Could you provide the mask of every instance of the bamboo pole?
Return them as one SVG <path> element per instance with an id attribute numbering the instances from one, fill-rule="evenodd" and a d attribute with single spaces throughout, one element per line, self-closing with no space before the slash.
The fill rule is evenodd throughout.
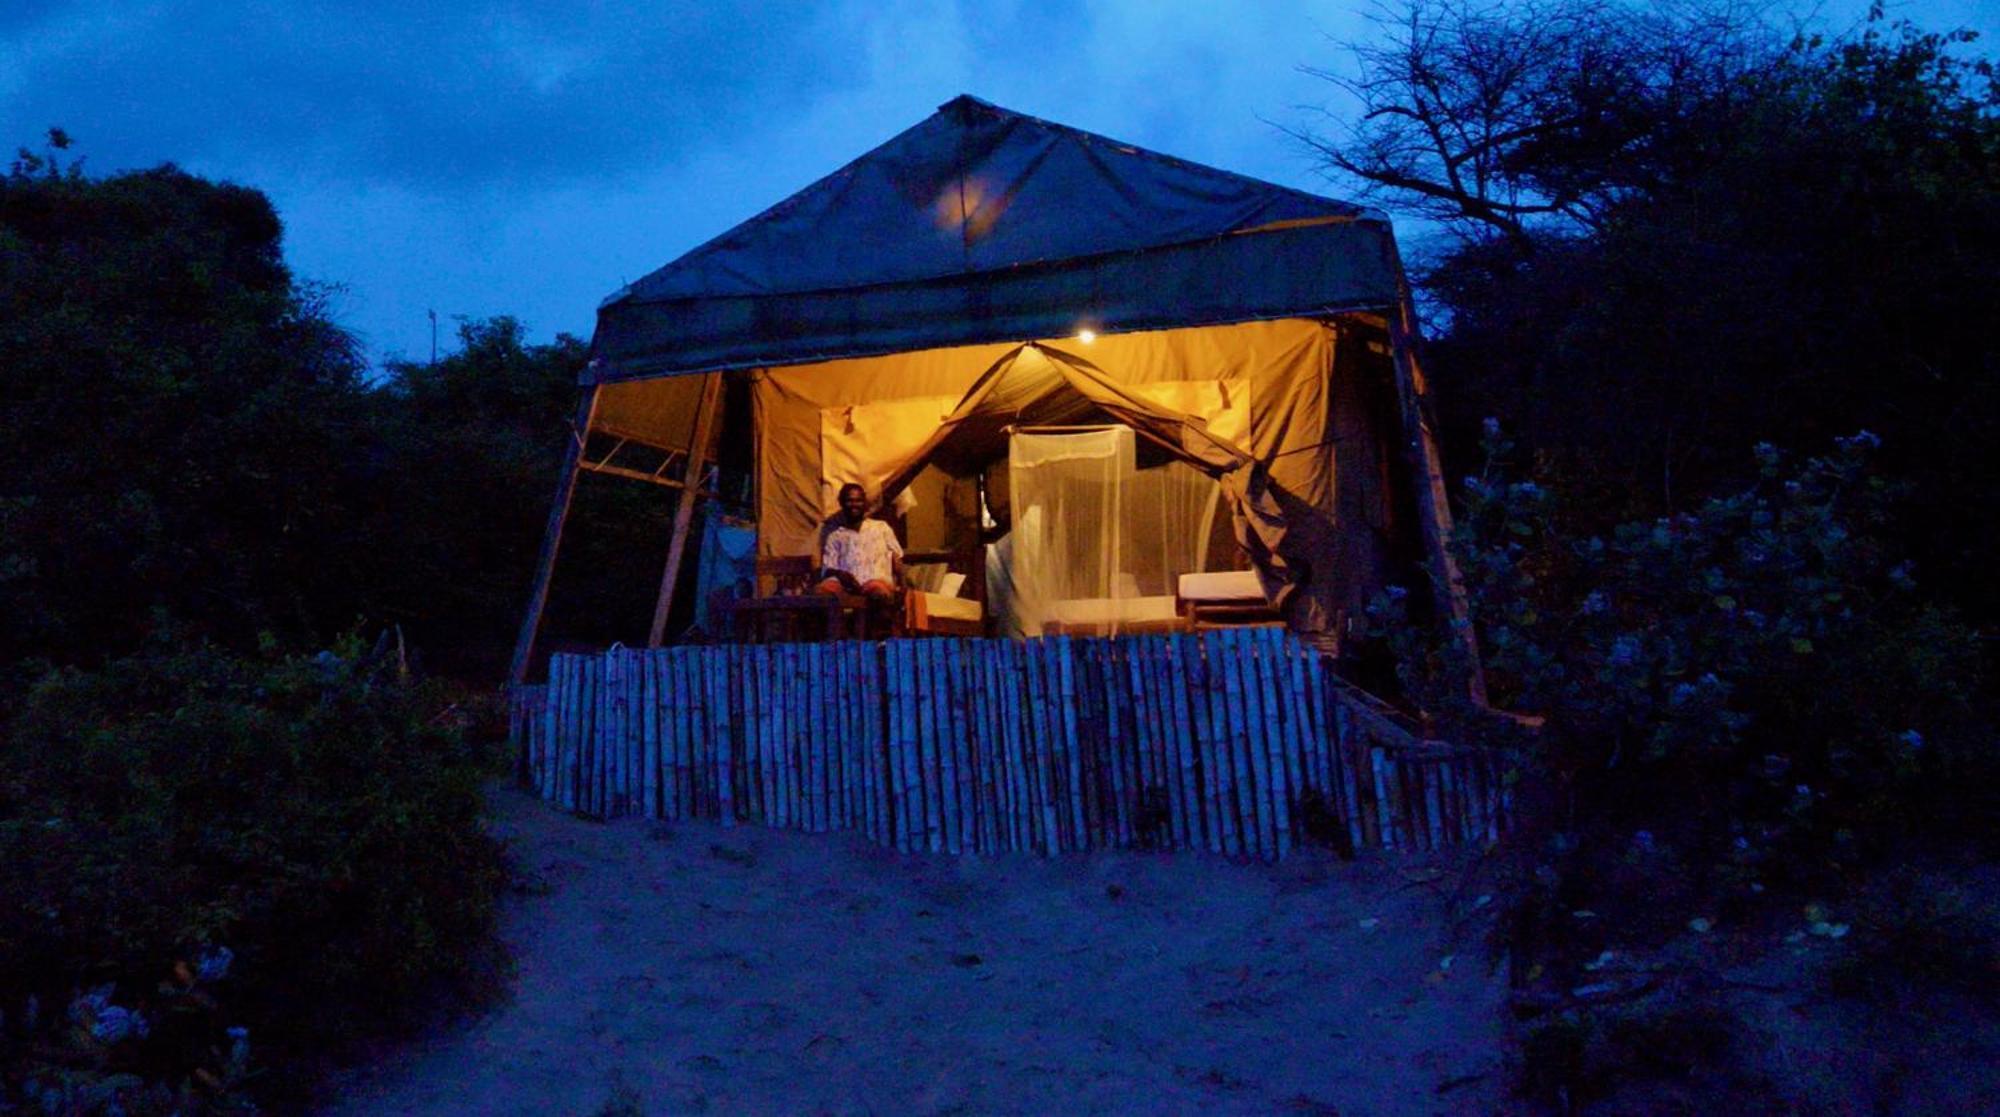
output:
<path id="1" fill-rule="evenodd" d="M 543 767 L 537 774 L 537 793 L 545 801 L 560 802 L 560 795 L 556 774 L 559 770 L 558 750 L 561 738 L 560 723 L 565 707 L 563 699 L 565 688 L 562 678 L 552 661 L 548 678 L 548 702 L 544 712 L 544 739 L 541 759 Z"/>
<path id="2" fill-rule="evenodd" d="M 714 726 L 722 712 L 716 708 L 716 677 L 722 677 L 723 704 L 727 706 L 727 685 L 728 653 L 726 649 L 683 648 L 676 657 L 674 675 L 681 704 L 677 712 L 675 728 L 676 743 L 675 772 L 676 817 L 695 817 L 701 808 L 701 790 L 708 781 L 708 773 L 716 772 L 719 785 L 722 758 L 729 752 L 725 743 L 722 756 L 717 753 Z"/>
<path id="3" fill-rule="evenodd" d="M 748 706 L 736 686 L 741 649 L 721 648 L 688 648 L 682 665 L 688 695 L 684 726 L 685 740 L 683 759 L 687 769 L 682 790 L 686 817 L 716 817 L 725 827 L 753 813 L 754 791 L 747 782 L 748 758 L 736 748 L 735 740 Z"/>
<path id="4" fill-rule="evenodd" d="M 657 647 L 662 644 L 672 602 L 685 552 L 695 506 L 702 495 L 701 479 L 706 463 L 716 418 L 721 405 L 722 372 L 705 373 L 694 429 L 688 449 L 685 484 L 676 499 L 672 533 L 648 638 L 648 646 Z"/>
<path id="5" fill-rule="evenodd" d="M 1197 849 L 1201 843 L 1199 811 L 1194 802 L 1190 779 L 1192 765 L 1187 758 L 1181 688 L 1176 681 L 1168 635 L 1148 637 L 1149 673 L 1159 694 L 1158 706 L 1162 729 L 1163 761 L 1169 784 L 1172 829 L 1176 849 Z"/>
<path id="6" fill-rule="evenodd" d="M 742 808 L 738 806 L 737 789 L 741 785 L 747 798 L 749 787 L 735 772 L 738 750 L 735 737 L 741 730 L 741 717 L 734 712 L 741 707 L 732 696 L 732 666 L 740 666 L 742 656 L 739 648 L 725 647 L 704 653 L 696 653 L 696 663 L 707 668 L 709 702 L 704 713 L 703 722 L 709 747 L 702 753 L 711 760 L 702 767 L 713 773 L 716 816 L 724 827 L 733 827 Z M 696 787 L 704 786 L 704 780 L 698 778 L 693 782 Z"/>
<path id="7" fill-rule="evenodd" d="M 562 683 L 552 661 L 548 675 L 548 702 L 543 712 L 544 738 L 542 753 L 542 769 L 537 775 L 537 793 L 545 801 L 558 802 L 560 797 L 555 774 L 558 769 L 557 753 L 561 737 L 559 723 L 564 707 L 561 699 Z"/>
<path id="8" fill-rule="evenodd" d="M 1008 804 L 1008 848 L 1026 853 L 1032 844 L 1028 835 L 1028 798 L 1022 784 L 1020 753 L 1020 675 L 1014 671 L 1014 654 L 1019 647 L 1013 640 L 994 645 L 992 669 L 994 692 L 1000 704 L 994 713 L 1000 714 L 1000 749 L 1006 777 L 1006 800 Z"/>
<path id="9" fill-rule="evenodd" d="M 961 843 L 965 850 L 976 851 L 980 848 L 980 790 L 982 785 L 978 756 L 973 739 L 973 718 L 971 708 L 975 690 L 967 682 L 963 639 L 954 637 L 947 641 L 944 649 L 949 689 L 952 699 L 953 746 L 957 762 L 961 835 Z"/>
<path id="10" fill-rule="evenodd" d="M 791 743 L 788 737 L 789 723 L 786 714 L 790 680 L 785 661 L 786 644 L 768 645 L 768 666 L 769 704 L 765 714 L 774 784 L 773 817 L 767 824 L 781 828 L 788 827 L 792 821 L 793 781 L 791 777 Z"/>
<path id="11" fill-rule="evenodd" d="M 934 781 L 926 755 L 926 704 L 917 646 L 908 641 L 899 641 L 898 658 L 904 681 L 910 731 L 905 759 L 909 804 L 912 848 L 919 851 L 933 850 L 932 839 L 940 837 L 932 798 Z"/>
<path id="12" fill-rule="evenodd" d="M 1239 806 L 1246 832 L 1245 852 L 1267 861 L 1275 851 L 1265 791 L 1269 775 L 1263 771 L 1265 757 L 1250 724 L 1253 709 L 1244 680 L 1245 667 L 1239 630 L 1225 629 L 1220 632 L 1226 654 L 1225 696 L 1228 702 Z"/>
<path id="13" fill-rule="evenodd" d="M 864 788 L 864 809 L 870 837 L 879 844 L 894 846 L 888 830 L 889 811 L 885 810 L 887 746 L 881 712 L 889 697 L 878 666 L 883 653 L 880 645 L 868 644 L 862 660 L 862 692 L 869 697 L 861 712 L 866 720 L 862 733 L 862 777 Z"/>
<path id="14" fill-rule="evenodd" d="M 1125 770 L 1125 740 L 1121 729 L 1116 696 L 1115 640 L 1090 641 L 1086 646 L 1085 657 L 1096 709 L 1100 710 L 1101 767 L 1110 802 L 1109 843 L 1118 847 L 1128 847 L 1133 844 L 1131 784 Z"/>
<path id="15" fill-rule="evenodd" d="M 1162 706 L 1163 693 L 1154 671 L 1151 637 L 1141 635 L 1124 638 L 1130 669 L 1128 673 L 1136 698 L 1135 709 L 1144 726 L 1142 736 L 1147 768 L 1147 792 L 1154 804 L 1165 808 L 1163 846 L 1167 849 L 1176 848 L 1180 843 L 1174 808 L 1173 774 L 1167 761 L 1168 752 Z"/>
<path id="16" fill-rule="evenodd" d="M 643 673 L 641 683 L 643 703 L 642 708 L 645 745 L 642 761 L 642 776 L 645 817 L 665 820 L 669 812 L 666 802 L 670 795 L 669 765 L 671 733 L 665 653 L 642 653 L 641 658 Z"/>
<path id="17" fill-rule="evenodd" d="M 935 797 L 927 799 L 927 805 L 934 805 L 940 852 L 955 852 L 957 816 L 949 733 L 949 716 L 946 697 L 942 692 L 942 678 L 938 663 L 940 648 L 935 640 L 921 639 L 914 642 L 924 696 L 930 751 L 927 757 L 926 776 Z"/>
<path id="18" fill-rule="evenodd" d="M 944 811 L 938 714 L 929 643 L 917 640 L 910 643 L 916 679 L 916 690 L 919 700 L 919 777 L 922 790 L 925 846 L 932 852 L 943 852 L 945 848 L 946 821 Z"/>
<path id="19" fill-rule="evenodd" d="M 967 643 L 972 671 L 972 686 L 976 689 L 980 747 L 986 783 L 984 795 L 986 807 L 983 850 L 996 853 L 1008 848 L 1007 811 L 1003 733 L 999 725 L 1001 696 L 996 685 L 993 668 L 995 658 L 990 640 L 974 639 Z"/>
<path id="20" fill-rule="evenodd" d="M 769 716 L 771 680 L 770 645 L 750 645 L 746 667 L 749 673 L 741 679 L 748 702 L 749 727 L 757 772 L 759 820 L 766 825 L 777 825 L 779 794 L 776 749 L 772 736 Z"/>
<path id="21" fill-rule="evenodd" d="M 1055 851 L 1055 819 L 1049 794 L 1049 775 L 1045 761 L 1045 743 L 1041 720 L 1045 701 L 1040 680 L 1040 637 L 1024 642 L 1015 649 L 1023 699 L 1017 712 L 1018 734 L 1027 798 L 1026 803 L 1030 828 L 1030 850 L 1047 855 Z"/>
<path id="22" fill-rule="evenodd" d="M 892 702 L 889 719 L 892 823 L 898 852 L 910 852 L 920 840 L 920 818 L 921 791 L 916 787 L 915 698 L 909 692 L 910 680 L 905 643 L 891 640 L 883 643 L 888 662 L 887 671 Z"/>
<path id="23" fill-rule="evenodd" d="M 1399 845 L 1396 823 L 1397 812 L 1391 796 L 1391 785 L 1387 775 L 1383 747 L 1372 744 L 1368 753 L 1369 761 L 1373 775 L 1376 798 L 1376 810 L 1379 822 L 1379 842 L 1384 849 L 1396 849 Z"/>
<path id="24" fill-rule="evenodd" d="M 1060 729 L 1067 756 L 1071 793 L 1072 829 L 1078 836 L 1075 849 L 1088 849 L 1083 806 L 1083 783 L 1078 744 L 1079 713 L 1077 708 L 1071 636 L 1062 636 L 1058 638 L 1056 662 Z"/>
<path id="25" fill-rule="evenodd" d="M 586 697 L 586 711 L 589 718 L 589 731 L 585 738 L 587 751 L 583 768 L 584 789 L 580 797 L 580 809 L 591 818 L 602 818 L 603 809 L 604 741 L 608 717 L 605 673 L 601 656 L 584 658 Z"/>
<path id="26" fill-rule="evenodd" d="M 909 848 L 906 806 L 904 800 L 906 779 L 902 743 L 904 728 L 902 683 L 898 645 L 893 642 L 877 644 L 884 658 L 884 673 L 888 699 L 886 707 L 884 730 L 885 752 L 885 824 L 896 849 L 900 852 L 907 852 Z"/>
<path id="27" fill-rule="evenodd" d="M 829 828 L 828 765 L 826 743 L 832 725 L 826 717 L 824 686 L 822 674 L 824 643 L 809 643 L 797 647 L 802 669 L 801 688 L 803 693 L 804 731 L 803 743 L 806 751 L 806 813 L 809 831 L 824 834 Z"/>
<path id="28" fill-rule="evenodd" d="M 660 718 L 659 794 L 662 819 L 679 819 L 685 816 L 681 793 L 681 760 L 686 734 L 686 718 L 690 698 L 683 674 L 688 649 L 676 648 L 657 654 L 656 661 L 661 699 Z"/>
<path id="29" fill-rule="evenodd" d="M 1304 788 L 1311 791 L 1329 810 L 1338 811 L 1337 800 L 1333 793 L 1324 761 L 1324 738 L 1319 735 L 1317 721 L 1311 708 L 1311 693 L 1306 664 L 1313 652 L 1288 635 L 1284 641 L 1283 656 L 1293 723 L 1297 728 Z"/>
<path id="30" fill-rule="evenodd" d="M 1283 857 L 1289 852 L 1291 837 L 1289 823 L 1287 774 L 1280 717 L 1270 680 L 1264 639 L 1267 629 L 1246 629 L 1244 643 L 1248 652 L 1246 685 L 1251 689 L 1254 699 L 1253 734 L 1262 737 L 1268 778 L 1266 803 L 1270 811 L 1276 857 Z"/>
<path id="31" fill-rule="evenodd" d="M 846 700 L 846 687 L 851 676 L 849 669 L 852 651 L 851 642 L 841 641 L 828 644 L 822 654 L 825 671 L 822 684 L 829 733 L 828 748 L 828 827 L 845 831 L 852 828 L 850 809 L 852 800 L 851 777 L 851 750 L 854 703 Z"/>
<path id="32" fill-rule="evenodd" d="M 791 787 L 787 777 L 789 744 L 786 738 L 787 725 L 784 715 L 787 686 L 784 664 L 784 644 L 764 645 L 763 683 L 766 689 L 766 703 L 762 715 L 772 791 L 771 813 L 765 821 L 766 825 L 781 828 L 787 826 L 790 820 L 789 803 Z"/>
<path id="33" fill-rule="evenodd" d="M 1242 856 L 1254 851 L 1254 838 L 1247 839 L 1238 801 L 1238 772 L 1227 692 L 1228 665 L 1221 632 L 1212 630 L 1201 635 L 1215 763 L 1216 800 L 1223 833 L 1224 852 L 1230 856 Z"/>
<path id="34" fill-rule="evenodd" d="M 1181 672 L 1187 690 L 1190 719 L 1190 743 L 1195 757 L 1202 826 L 1206 847 L 1210 853 L 1223 853 L 1221 821 L 1217 810 L 1216 795 L 1217 784 L 1212 733 L 1207 698 L 1207 674 L 1198 635 L 1189 634 L 1175 636 Z"/>
<path id="35" fill-rule="evenodd" d="M 1053 820 L 1044 814 L 1046 774 L 1042 767 L 1036 703 L 1041 690 L 1036 675 L 1038 643 L 1028 641 L 1011 648 L 1016 676 L 1017 707 L 1014 712 L 1016 743 L 1021 764 L 1020 778 L 1024 792 L 1023 802 L 1028 851 L 1048 853 L 1048 829 Z"/>
<path id="36" fill-rule="evenodd" d="M 990 695 L 983 684 L 982 669 L 984 658 L 983 640 L 959 640 L 956 652 L 961 691 L 964 696 L 967 719 L 968 750 L 974 775 L 973 787 L 975 850 L 982 853 L 993 853 L 997 847 L 995 787 L 993 776 L 994 755 L 990 745 Z"/>
<path id="37" fill-rule="evenodd" d="M 1182 800 L 1188 848 L 1199 849 L 1206 844 L 1204 800 L 1195 745 L 1190 690 L 1184 670 L 1183 636 L 1176 634 L 1164 638 L 1162 645 L 1169 699 L 1174 723 L 1177 758 L 1180 768 Z"/>
<path id="38" fill-rule="evenodd" d="M 1044 690 L 1048 700 L 1040 711 L 1044 727 L 1044 740 L 1048 756 L 1053 808 L 1056 812 L 1058 841 L 1055 849 L 1057 853 L 1079 851 L 1085 848 L 1085 841 L 1072 811 L 1074 779 L 1071 762 L 1074 741 L 1063 732 L 1064 720 L 1059 710 L 1061 702 L 1061 674 L 1057 649 L 1064 636 L 1058 635 L 1046 638 L 1041 665 Z"/>
<path id="39" fill-rule="evenodd" d="M 1299 792 L 1299 753 L 1291 737 L 1293 729 L 1283 697 L 1285 677 L 1280 657 L 1282 631 L 1270 628 L 1250 630 L 1257 648 L 1258 673 L 1264 706 L 1267 744 L 1272 756 L 1274 819 L 1280 857 L 1288 855 L 1296 839 L 1293 823 L 1293 804 Z"/>
<path id="40" fill-rule="evenodd" d="M 562 775 L 564 746 L 571 738 L 571 711 L 573 703 L 567 657 L 552 656 L 549 666 L 549 675 L 552 688 L 557 692 L 550 711 L 550 748 L 549 765 L 543 797 L 559 805 L 566 806 Z"/>
<path id="41" fill-rule="evenodd" d="M 810 830 L 810 754 L 808 740 L 806 680 L 802 662 L 806 645 L 796 643 L 779 645 L 783 654 L 785 699 L 780 711 L 784 721 L 785 764 L 789 782 L 789 793 L 786 799 L 789 809 L 787 824 L 794 829 Z"/>
<path id="42" fill-rule="evenodd" d="M 1108 846 L 1121 848 L 1133 845 L 1134 784 L 1127 767 L 1130 741 L 1120 710 L 1120 641 L 1108 638 L 1082 641 L 1077 645 L 1080 699 L 1093 716 L 1084 722 L 1094 766 L 1099 804 L 1101 839 Z"/>
<path id="43" fill-rule="evenodd" d="M 890 796 L 893 785 L 891 773 L 894 763 L 891 743 L 893 732 L 891 695 L 889 689 L 893 684 L 885 646 L 879 643 L 870 643 L 865 667 L 872 694 L 881 695 L 866 708 L 869 719 L 868 734 L 871 762 L 870 768 L 876 791 L 873 801 L 878 827 L 877 841 L 887 846 L 895 846 L 894 832 L 895 814 Z"/>
<path id="44" fill-rule="evenodd" d="M 1452 525 L 1430 398 L 1418 351 L 1420 344 L 1413 301 L 1397 250 L 1390 245 L 1397 277 L 1398 301 L 1389 318 L 1389 336 L 1405 439 L 1405 454 L 1411 467 L 1420 526 L 1441 618 L 1447 618 L 1451 633 L 1466 658 L 1465 690 L 1475 706 L 1484 706 L 1487 699 L 1476 634 L 1471 621 L 1469 601 L 1461 572 L 1449 548 Z"/>
<path id="45" fill-rule="evenodd" d="M 953 713 L 954 695 L 951 691 L 947 641 L 927 638 L 919 643 L 926 647 L 936 724 L 940 799 L 944 824 L 944 842 L 946 851 L 955 855 L 962 853 L 965 823 L 961 795 L 964 772 L 961 766 Z"/>
<path id="46" fill-rule="evenodd" d="M 1467 816 L 1462 784 L 1464 762 L 1463 758 L 1454 758 L 1451 762 L 1441 767 L 1439 775 L 1440 793 L 1444 801 L 1447 819 L 1446 840 L 1455 847 L 1468 845 Z"/>
<path id="47" fill-rule="evenodd" d="M 1223 630 L 1229 655 L 1228 695 L 1235 743 L 1241 759 L 1239 769 L 1239 798 L 1245 801 L 1245 822 L 1254 825 L 1256 854 L 1267 861 L 1275 857 L 1276 836 L 1269 798 L 1270 776 L 1268 768 L 1269 758 L 1261 737 L 1253 666 L 1247 656 L 1241 629 Z"/>
<path id="48" fill-rule="evenodd" d="M 599 398 L 599 387 L 593 383 L 582 393 L 564 450 L 564 457 L 536 565 L 536 572 L 509 668 L 509 681 L 518 685 L 526 681 L 546 602 L 563 531 L 571 504 L 579 471 L 578 465 Z"/>
<path id="49" fill-rule="evenodd" d="M 631 795 L 630 777 L 632 773 L 630 721 L 631 707 L 629 685 L 631 678 L 629 649 L 615 647 L 606 655 L 607 688 L 611 709 L 608 776 L 610 791 L 606 804 L 606 816 L 615 818 L 624 814 Z"/>
<path id="50" fill-rule="evenodd" d="M 1148 676 L 1145 637 L 1125 637 L 1115 642 L 1124 657 L 1124 681 L 1132 696 L 1132 723 L 1140 764 L 1140 795 L 1153 807 L 1166 804 L 1166 819 L 1159 819 L 1166 829 L 1163 846 L 1167 849 L 1174 847 L 1174 795 L 1165 766 L 1160 761 L 1165 752 L 1160 745 L 1160 691 Z"/>

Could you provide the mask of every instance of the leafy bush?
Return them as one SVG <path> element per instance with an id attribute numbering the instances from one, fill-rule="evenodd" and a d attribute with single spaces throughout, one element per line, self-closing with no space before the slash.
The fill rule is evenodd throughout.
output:
<path id="1" fill-rule="evenodd" d="M 1794 463 L 1770 446 L 1757 447 L 1758 480 L 1743 491 L 1709 499 L 1689 513 L 1585 535 L 1571 529 L 1557 479 L 1509 480 L 1502 465 L 1508 450 L 1495 423 L 1488 430 L 1489 469 L 1467 481 L 1457 544 L 1473 601 L 1490 688 L 1497 705 L 1547 716 L 1542 733 L 1513 745 L 1549 800 L 1533 811 L 1525 840 L 1541 863 L 1540 882 L 1552 909 L 1611 908 L 1668 932 L 1695 913 L 1662 900 L 1741 902 L 1767 887 L 1831 890 L 1864 858 L 1916 833 L 1976 836 L 1992 808 L 1993 749 L 1974 729 L 1980 655 L 1975 634 L 1918 594 L 1913 569 L 1883 537 L 1898 490 L 1868 469 L 1873 435 L 1841 439 L 1833 453 Z M 1393 595 L 1378 602 L 1379 630 L 1398 644 L 1404 680 L 1433 709 L 1451 705 L 1449 647 L 1412 636 Z M 1457 731 L 1481 735 L 1484 723 L 1466 720 Z"/>
<path id="2" fill-rule="evenodd" d="M 1518 1079 L 1521 1092 L 1562 1112 L 1616 1098 L 1604 1111 L 1617 1113 L 1710 1112 L 1735 1108 L 1756 1112 L 1777 1111 L 1780 1100 L 1746 1056 L 1750 1038 L 1740 1023 L 1711 997 L 1689 996 L 1658 1004 L 1575 1010 L 1530 1027 L 1523 1037 Z"/>
<path id="3" fill-rule="evenodd" d="M 6 1011 L 0 1109 L 15 1103 L 55 1112 L 233 1109 L 249 1094 L 269 1099 L 297 1089 L 301 1075 L 252 1077 L 247 1062 L 300 1068 L 372 1033 L 416 1021 L 427 1009 L 487 992 L 495 985 L 494 904 L 503 873 L 500 848 L 480 828 L 485 767 L 450 725 L 432 724 L 430 694 L 352 642 L 319 656 L 235 658 L 210 649 L 121 659 L 94 673 L 54 669 L 33 684 L 6 718 L 5 759 L 0 764 L 0 862 L 8 866 L 8 902 L 0 907 L 0 1007 Z"/>

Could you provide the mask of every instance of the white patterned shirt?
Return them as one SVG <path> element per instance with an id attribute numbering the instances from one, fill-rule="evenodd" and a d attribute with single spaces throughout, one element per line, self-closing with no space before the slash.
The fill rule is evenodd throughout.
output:
<path id="1" fill-rule="evenodd" d="M 865 519 L 857 530 L 838 520 L 826 531 L 822 551 L 822 567 L 847 572 L 863 585 L 874 580 L 895 585 L 893 561 L 903 555 L 903 549 L 885 520 Z"/>

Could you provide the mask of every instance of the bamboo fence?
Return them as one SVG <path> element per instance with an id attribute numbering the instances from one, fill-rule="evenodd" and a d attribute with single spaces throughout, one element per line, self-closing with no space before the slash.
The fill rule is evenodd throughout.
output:
<path id="1" fill-rule="evenodd" d="M 1028 640 L 936 639 L 804 644 L 690 646 L 553 656 L 546 685 L 513 688 L 510 709 L 519 780 L 553 803 L 589 817 L 696 818 L 817 830 L 854 830 L 898 851 L 1058 853 L 1113 848 L 1199 849 L 1273 861 L 1303 843 L 1428 850 L 1497 840 L 1510 800 L 1490 755 L 1408 736 L 1333 677 L 1320 655 L 1280 630 L 1245 628 L 1172 635 Z"/>

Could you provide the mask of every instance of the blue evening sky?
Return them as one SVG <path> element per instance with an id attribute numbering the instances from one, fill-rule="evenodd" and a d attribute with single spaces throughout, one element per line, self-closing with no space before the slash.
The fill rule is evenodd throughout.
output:
<path id="1" fill-rule="evenodd" d="M 449 349 L 453 316 L 518 315 L 538 340 L 562 330 L 588 337 L 600 298 L 873 147 L 961 93 L 1190 159 L 1322 193 L 1334 193 L 1306 156 L 1266 121 L 1307 125 L 1332 91 L 1296 67 L 1344 65 L 1332 42 L 1365 33 L 1360 1 L 1238 3 L 849 0 L 788 4 L 608 0 L 586 4 L 492 0 L 181 2 L 133 0 L 0 0 L 0 150 L 34 145 L 51 124 L 72 132 L 93 173 L 166 163 L 264 189 L 286 222 L 286 256 L 299 276 L 340 286 L 334 312 L 377 356 L 428 356 L 432 308 Z M 1899 9 L 1926 24 L 2000 32 L 2000 0 L 1930 0 Z M 1846 0 L 1824 6 L 1831 26 L 1851 25 L 1865 4 Z"/>

